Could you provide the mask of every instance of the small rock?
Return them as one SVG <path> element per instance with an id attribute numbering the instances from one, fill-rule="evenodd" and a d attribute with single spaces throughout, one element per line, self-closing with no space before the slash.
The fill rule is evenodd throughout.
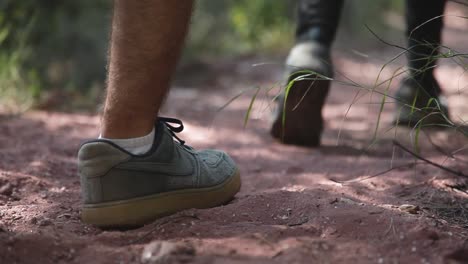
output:
<path id="1" fill-rule="evenodd" d="M 67 219 L 71 218 L 72 215 L 68 213 L 63 213 L 65 214 L 62 214 L 58 216 L 57 215 L 57 219 Z"/>
<path id="2" fill-rule="evenodd" d="M 179 259 L 185 259 L 190 258 L 195 255 L 195 250 L 192 245 L 186 244 L 176 243 L 165 241 L 154 241 L 144 247 L 141 257 L 141 262 L 144 263 L 155 264 L 172 262 L 172 260 Z"/>
<path id="3" fill-rule="evenodd" d="M 408 204 L 404 204 L 400 206 L 399 205 L 399 209 L 404 212 L 405 212 L 412 214 L 416 214 L 420 211 L 420 207 L 418 206 Z"/>
<path id="4" fill-rule="evenodd" d="M 282 215 L 277 217 L 282 220 L 286 220 L 290 218 L 289 217 L 288 215 Z"/>
<path id="5" fill-rule="evenodd" d="M 17 215 L 13 217 L 13 219 L 14 221 L 22 219 L 22 216 L 21 215 Z"/>
<path id="6" fill-rule="evenodd" d="M 12 195 L 14 187 L 12 184 L 8 183 L 4 184 L 4 185 L 0 187 L 0 194 L 3 195 L 8 196 Z"/>

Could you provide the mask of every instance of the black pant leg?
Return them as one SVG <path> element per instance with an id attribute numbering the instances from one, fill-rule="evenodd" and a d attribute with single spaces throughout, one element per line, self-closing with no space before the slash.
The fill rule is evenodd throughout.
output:
<path id="1" fill-rule="evenodd" d="M 315 41 L 325 45 L 326 46 L 330 46 L 334 40 L 340 17 L 341 11 L 343 4 L 343 0 L 299 0 L 298 5 L 298 17 L 296 33 L 296 38 L 298 42 L 305 41 Z"/>
<path id="2" fill-rule="evenodd" d="M 433 78 L 433 69 L 436 64 L 436 62 L 433 57 L 438 54 L 438 48 L 441 42 L 441 36 L 443 25 L 443 17 L 440 17 L 444 12 L 446 0 L 406 0 L 406 19 L 407 27 L 406 34 L 408 38 L 408 46 L 409 50 L 408 55 L 408 65 L 409 63 L 411 77 L 420 80 L 428 78 Z"/>

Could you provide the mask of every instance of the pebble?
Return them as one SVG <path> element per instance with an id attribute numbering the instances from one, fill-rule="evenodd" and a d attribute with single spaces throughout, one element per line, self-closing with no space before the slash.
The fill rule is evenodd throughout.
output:
<path id="1" fill-rule="evenodd" d="M 420 211 L 420 207 L 418 206 L 413 205 L 409 204 L 404 204 L 400 206 L 399 207 L 399 208 L 401 211 L 406 212 L 412 214 L 416 214 Z"/>
<path id="2" fill-rule="evenodd" d="M 141 262 L 147 264 L 159 264 L 173 262 L 171 261 L 179 258 L 186 259 L 190 258 L 195 255 L 195 250 L 192 245 L 186 244 L 177 243 L 166 241 L 162 241 L 156 240 L 145 246 L 142 253 L 141 258 Z"/>
<path id="3" fill-rule="evenodd" d="M 12 184 L 8 183 L 6 183 L 6 184 L 0 187 L 0 193 L 1 195 L 10 196 L 13 192 L 14 186 Z"/>

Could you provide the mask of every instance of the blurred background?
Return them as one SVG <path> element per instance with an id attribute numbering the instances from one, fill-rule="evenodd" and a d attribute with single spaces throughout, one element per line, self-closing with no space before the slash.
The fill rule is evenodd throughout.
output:
<path id="1" fill-rule="evenodd" d="M 0 112 L 21 112 L 31 108 L 52 110 L 95 112 L 102 96 L 105 79 L 106 51 L 108 39 L 112 0 L 1 0 L 0 5 Z M 217 60 L 228 60 L 246 56 L 264 56 L 282 62 L 293 42 L 297 0 L 198 0 L 190 35 L 180 68 L 189 69 L 188 65 L 197 65 L 201 62 L 216 63 Z M 375 45 L 378 41 L 365 29 L 364 24 L 369 25 L 382 36 L 400 42 L 403 38 L 403 0 L 390 1 L 356 0 L 347 2 L 343 13 L 337 46 L 349 45 L 349 39 L 362 45 Z"/>

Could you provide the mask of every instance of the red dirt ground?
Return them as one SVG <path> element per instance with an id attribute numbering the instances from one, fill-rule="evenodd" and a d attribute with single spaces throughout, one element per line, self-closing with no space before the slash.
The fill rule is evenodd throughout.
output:
<path id="1" fill-rule="evenodd" d="M 127 231 L 103 230 L 82 224 L 79 219 L 80 195 L 76 164 L 76 152 L 82 139 L 95 137 L 98 133 L 99 117 L 88 115 L 33 111 L 17 117 L 0 117 L 0 263 L 181 263 L 468 263 L 468 180 L 419 161 L 393 144 L 393 139 L 414 150 L 414 131 L 406 128 L 393 128 L 391 124 L 393 107 L 390 98 L 385 106 L 376 140 L 372 141 L 382 96 L 340 84 L 334 84 L 325 110 L 326 124 L 322 147 L 313 149 L 282 145 L 271 139 L 268 133 L 272 92 L 257 99 L 247 127 L 243 128 L 243 118 L 253 92 L 249 91 L 220 112 L 219 108 L 242 89 L 257 85 L 268 89 L 281 75 L 280 65 L 250 67 L 252 63 L 263 62 L 267 60 L 256 58 L 211 66 L 208 76 L 191 87 L 176 87 L 171 93 L 163 113 L 184 120 L 187 128 L 181 136 L 197 148 L 220 148 L 231 154 L 241 168 L 243 184 L 242 190 L 231 203 L 221 207 L 203 210 L 189 210 L 161 219 L 141 228 Z M 419 142 L 419 153 L 432 161 L 468 174 L 468 138 L 453 129 L 421 132 Z M 400 51 L 394 50 L 367 52 L 368 57 L 357 56 L 347 50 L 335 53 L 338 80 L 346 81 L 346 76 L 363 85 L 372 85 L 382 64 Z M 461 67 L 450 61 L 444 61 L 437 72 L 437 76 L 448 95 L 452 117 L 459 123 L 468 120 L 468 76 Z M 173 248 L 170 255 L 158 262 L 145 259 L 144 249 L 152 251 L 148 244 L 156 240 L 172 242 Z M 466 48 L 467 32 L 448 27 L 448 46 Z M 388 78 L 405 60 L 398 60 L 384 71 L 381 80 Z M 393 93 L 399 82 L 393 81 L 390 89 Z M 351 105 L 357 91 L 362 97 Z"/>

